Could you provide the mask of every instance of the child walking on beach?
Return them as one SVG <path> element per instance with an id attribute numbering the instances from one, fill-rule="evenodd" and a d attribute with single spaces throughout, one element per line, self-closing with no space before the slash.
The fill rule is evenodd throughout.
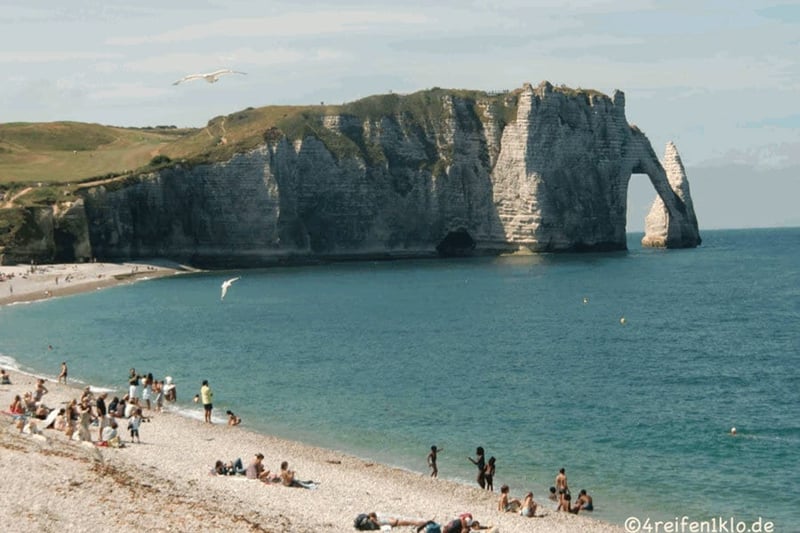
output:
<path id="1" fill-rule="evenodd" d="M 129 418 L 128 423 L 128 429 L 130 430 L 131 440 L 132 444 L 135 438 L 137 443 L 140 443 L 139 430 L 140 425 L 142 420 L 142 412 L 141 408 L 137 408 Z"/>
<path id="2" fill-rule="evenodd" d="M 437 457 L 437 453 L 443 450 L 436 447 L 438 446 L 433 445 L 429 454 L 428 453 L 427 461 L 428 465 L 431 469 L 431 477 L 435 478 L 438 477 Z"/>

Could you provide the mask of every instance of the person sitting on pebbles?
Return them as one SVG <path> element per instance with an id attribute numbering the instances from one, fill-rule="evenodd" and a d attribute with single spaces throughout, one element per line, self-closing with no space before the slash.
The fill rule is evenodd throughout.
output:
<path id="1" fill-rule="evenodd" d="M 280 475 L 281 482 L 284 486 L 311 489 L 315 489 L 317 484 L 313 481 L 301 481 L 296 479 L 294 471 L 289 469 L 287 461 L 283 461 L 280 466 L 281 470 Z"/>
<path id="2" fill-rule="evenodd" d="M 265 482 L 269 482 L 270 471 L 265 469 L 263 464 L 264 454 L 258 453 L 254 456 L 254 460 L 250 463 L 246 469 L 245 474 L 248 479 L 256 479 Z"/>

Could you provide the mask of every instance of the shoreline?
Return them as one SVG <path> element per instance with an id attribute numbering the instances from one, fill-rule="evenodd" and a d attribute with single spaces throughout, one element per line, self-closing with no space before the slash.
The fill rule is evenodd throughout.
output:
<path id="1" fill-rule="evenodd" d="M 546 494 L 535 494 L 540 506 L 535 519 L 495 510 L 499 493 L 361 459 L 351 455 L 224 424 L 208 425 L 197 419 L 168 410 L 162 413 L 145 412 L 153 421 L 141 425 L 142 444 L 129 444 L 124 420 L 119 426 L 126 448 L 100 448 L 92 444 L 69 441 L 62 433 L 46 428 L 41 435 L 20 434 L 9 415 L 0 415 L 0 463 L 7 472 L 25 472 L 24 490 L 6 485 L 0 490 L 1 515 L 19 531 L 36 531 L 55 521 L 71 530 L 94 531 L 113 528 L 124 531 L 147 530 L 196 530 L 316 532 L 353 531 L 353 520 L 358 513 L 374 511 L 381 515 L 444 522 L 463 512 L 471 512 L 482 524 L 492 524 L 503 532 L 620 532 L 623 528 L 586 516 L 555 512 Z M 141 264 L 89 264 L 65 287 L 54 288 L 56 275 L 64 276 L 74 265 L 47 265 L 50 269 L 18 290 L 15 282 L 14 297 L 0 299 L 0 304 L 39 300 L 47 289 L 55 297 L 184 271 L 180 266 L 146 268 Z M 264 453 L 266 467 L 274 472 L 285 459 L 301 478 L 320 482 L 317 491 L 266 485 L 239 477 L 211 476 L 207 474 L 217 459 L 229 461 L 240 457 L 246 465 L 255 453 Z M 37 375 L 9 367 L 12 385 L 0 385 L 0 409 L 7 410 L 14 395 L 33 390 Z M 48 393 L 43 399 L 46 406 L 57 407 L 82 393 L 74 378 L 69 386 L 47 380 Z M 521 498 L 521 487 L 512 487 L 511 496 Z M 415 531 L 409 525 L 394 531 Z M 92 439 L 97 439 L 97 428 L 92 427 Z M 97 500 L 111 505 L 92 505 Z"/>
<path id="2" fill-rule="evenodd" d="M 37 301 L 54 297 L 67 296 L 144 280 L 190 272 L 198 272 L 198 270 L 168 261 L 154 260 L 142 262 L 53 264 L 27 266 L 21 265 L 0 266 L 0 306 Z"/>
<path id="3" fill-rule="evenodd" d="M 44 516 L 72 530 L 138 529 L 175 530 L 209 529 L 239 531 L 335 532 L 353 530 L 353 520 L 358 513 L 376 511 L 380 515 L 444 522 L 463 512 L 471 512 L 477 520 L 506 532 L 620 532 L 622 528 L 584 516 L 555 512 L 543 493 L 537 499 L 541 506 L 535 519 L 495 510 L 499 494 L 354 457 L 342 452 L 320 448 L 222 424 L 210 424 L 166 410 L 162 413 L 144 412 L 152 421 L 141 425 L 141 443 L 131 444 L 122 419 L 119 432 L 126 447 L 115 449 L 69 440 L 59 431 L 43 428 L 40 435 L 20 433 L 9 414 L 0 414 L 0 463 L 8 472 L 25 471 L 25 494 L 7 484 L 0 490 L 0 515 L 21 531 L 40 530 Z M 215 460 L 230 461 L 240 457 L 246 465 L 255 453 L 265 454 L 265 466 L 275 473 L 281 461 L 286 459 L 300 478 L 319 482 L 317 490 L 306 490 L 248 480 L 241 476 L 209 476 Z M 36 377 L 11 369 L 11 385 L 0 385 L 0 402 L 5 410 L 15 395 L 34 389 Z M 82 389 L 48 381 L 49 393 L 42 398 L 46 405 L 56 407 L 80 395 Z M 69 505 L 73 498 L 80 497 L 86 502 L 109 499 L 113 488 L 113 508 Z M 21 506 L 40 511 L 20 514 L 14 510 Z M 158 517 L 172 522 L 169 526 L 152 522 Z M 394 531 L 415 531 L 411 526 L 401 526 Z M 97 439 L 97 427 L 91 427 L 92 439 Z M 120 500 L 118 492 L 131 493 Z"/>

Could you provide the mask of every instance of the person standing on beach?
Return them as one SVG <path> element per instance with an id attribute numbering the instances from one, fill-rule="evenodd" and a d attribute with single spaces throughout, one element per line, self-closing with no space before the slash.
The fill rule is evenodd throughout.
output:
<path id="1" fill-rule="evenodd" d="M 63 383 L 66 384 L 67 380 L 68 370 L 66 361 L 61 363 L 61 368 L 60 373 L 58 377 L 58 383 L 61 383 L 63 378 Z"/>
<path id="2" fill-rule="evenodd" d="M 129 372 L 129 400 L 138 399 L 139 397 L 139 382 L 140 376 L 136 373 L 135 368 L 131 368 Z"/>
<path id="3" fill-rule="evenodd" d="M 484 478 L 486 485 L 486 489 L 493 492 L 493 479 L 495 472 L 496 467 L 495 464 L 496 460 L 494 456 L 489 458 L 487 465 L 486 463 Z"/>
<path id="4" fill-rule="evenodd" d="M 91 442 L 91 437 L 89 428 L 91 421 L 91 405 L 87 402 L 83 402 L 80 404 L 79 425 L 79 440 L 87 442 Z"/>
<path id="5" fill-rule="evenodd" d="M 212 402 L 213 398 L 213 393 L 208 383 L 208 380 L 203 380 L 202 385 L 200 391 L 200 398 L 204 408 L 204 418 L 206 423 L 212 423 L 211 417 L 213 406 Z"/>
<path id="6" fill-rule="evenodd" d="M 152 374 L 153 373 L 149 373 L 143 377 L 142 382 L 142 400 L 147 410 L 151 410 L 151 405 L 152 389 L 154 378 Z"/>
<path id="7" fill-rule="evenodd" d="M 163 385 L 163 381 L 155 380 L 153 391 L 155 395 L 155 408 L 156 412 L 162 412 L 164 397 Z"/>
<path id="8" fill-rule="evenodd" d="M 428 453 L 427 461 L 428 465 L 431 469 L 431 477 L 434 478 L 438 477 L 437 457 L 437 453 L 443 450 L 434 445 L 433 445 L 429 454 Z"/>
<path id="9" fill-rule="evenodd" d="M 37 380 L 37 384 L 33 394 L 33 402 L 37 403 L 41 402 L 43 395 L 49 393 L 48 389 L 44 386 L 44 379 L 40 378 Z"/>
<path id="10" fill-rule="evenodd" d="M 474 459 L 468 456 L 468 460 L 474 464 L 478 469 L 477 482 L 479 486 L 483 489 L 486 485 L 485 478 L 485 469 L 486 467 L 484 450 L 483 447 L 478 446 L 476 450 L 476 458 Z"/>
<path id="11" fill-rule="evenodd" d="M 569 492 L 567 481 L 567 479 L 564 468 L 561 468 L 555 479 L 555 487 L 558 495 L 564 494 Z"/>
<path id="12" fill-rule="evenodd" d="M 107 440 L 102 438 L 104 429 L 108 425 L 107 408 L 105 402 L 107 396 L 107 392 L 101 392 L 98 396 L 95 402 L 96 415 L 98 419 L 98 441 Z"/>

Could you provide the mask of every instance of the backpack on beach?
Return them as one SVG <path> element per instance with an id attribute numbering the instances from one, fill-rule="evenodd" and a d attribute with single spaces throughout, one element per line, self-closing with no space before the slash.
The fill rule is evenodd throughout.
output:
<path id="1" fill-rule="evenodd" d="M 354 528 L 361 531 L 366 530 L 377 530 L 381 527 L 376 524 L 370 520 L 368 514 L 362 513 L 355 518 L 354 523 Z"/>

